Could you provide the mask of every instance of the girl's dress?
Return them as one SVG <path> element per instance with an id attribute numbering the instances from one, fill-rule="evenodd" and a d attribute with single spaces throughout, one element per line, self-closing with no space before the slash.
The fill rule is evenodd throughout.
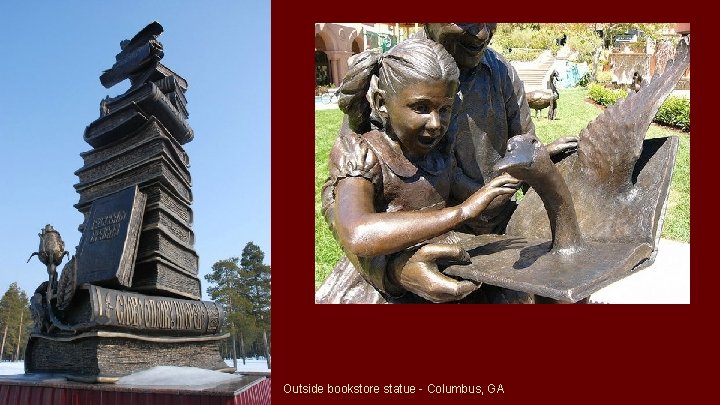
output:
<path id="1" fill-rule="evenodd" d="M 454 154 L 450 152 L 451 138 L 447 134 L 438 145 L 419 162 L 413 163 L 405 157 L 398 143 L 389 138 L 384 132 L 373 130 L 361 135 L 349 132 L 340 135 L 332 149 L 329 166 L 329 177 L 323 187 L 322 198 L 322 212 L 331 229 L 335 233 L 334 218 L 335 187 L 339 180 L 349 177 L 361 177 L 371 182 L 374 190 L 373 202 L 376 212 L 391 212 L 441 209 L 446 206 L 456 169 Z M 358 257 L 346 252 L 351 262 L 369 283 L 382 292 L 391 295 L 403 293 L 401 289 L 388 280 L 385 270 L 393 255 Z"/>

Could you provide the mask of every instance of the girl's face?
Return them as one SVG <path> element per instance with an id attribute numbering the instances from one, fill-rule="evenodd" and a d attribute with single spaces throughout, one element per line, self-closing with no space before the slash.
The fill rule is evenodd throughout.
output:
<path id="1" fill-rule="evenodd" d="M 399 140 L 404 153 L 409 160 L 413 161 L 426 155 L 437 145 L 447 131 L 450 121 L 453 102 L 457 87 L 456 82 L 440 80 L 424 80 L 405 85 L 397 92 L 393 94 L 386 93 L 385 103 L 387 114 L 388 132 Z"/>

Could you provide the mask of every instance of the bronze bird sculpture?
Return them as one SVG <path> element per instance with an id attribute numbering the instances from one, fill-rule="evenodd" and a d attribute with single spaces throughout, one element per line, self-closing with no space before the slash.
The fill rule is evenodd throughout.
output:
<path id="1" fill-rule="evenodd" d="M 639 72 L 635 71 L 633 74 L 633 77 L 632 82 L 629 87 L 635 92 L 637 92 L 641 89 L 643 85 L 642 80 L 642 76 Z"/>
<path id="2" fill-rule="evenodd" d="M 544 145 L 537 138 L 534 133 L 515 136 L 509 140 L 505 157 L 496 164 L 496 170 L 506 172 L 517 178 L 522 179 L 530 184 L 541 199 L 548 216 L 552 239 L 552 252 L 572 253 L 583 248 L 583 239 L 578 224 L 572 196 L 564 179 L 557 169 Z"/>
<path id="3" fill-rule="evenodd" d="M 535 90 L 526 93 L 526 97 L 529 107 L 535 110 L 535 114 L 536 118 L 539 111 L 549 107 L 548 112 L 548 119 L 554 120 L 556 116 L 557 102 L 560 96 L 556 86 L 556 82 L 559 78 L 559 73 L 555 70 L 553 70 L 548 81 L 548 90 Z"/>

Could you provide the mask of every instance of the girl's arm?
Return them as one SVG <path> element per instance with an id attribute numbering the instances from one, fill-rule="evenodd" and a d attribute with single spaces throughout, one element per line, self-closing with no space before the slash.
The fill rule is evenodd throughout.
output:
<path id="1" fill-rule="evenodd" d="M 374 211 L 373 200 L 373 185 L 364 178 L 350 177 L 341 179 L 336 185 L 335 194 L 335 229 L 340 243 L 354 255 L 366 257 L 384 255 L 397 252 L 421 242 L 440 235 L 451 230 L 463 222 L 480 214 L 496 196 L 515 193 L 515 187 L 504 187 L 508 184 L 513 184 L 518 181 L 507 174 L 494 179 L 457 206 L 437 210 L 378 213 Z"/>

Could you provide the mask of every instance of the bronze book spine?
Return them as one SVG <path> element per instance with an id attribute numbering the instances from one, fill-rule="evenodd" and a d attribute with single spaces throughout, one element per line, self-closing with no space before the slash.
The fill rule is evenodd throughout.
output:
<path id="1" fill-rule="evenodd" d="M 220 333 L 220 329 L 223 322 L 224 312 L 221 306 L 213 302 L 207 301 L 180 299 L 158 296 L 152 296 L 100 287 L 93 285 L 84 285 L 89 294 L 90 314 L 89 325 L 110 330 L 126 330 L 134 332 L 151 333 L 160 333 L 168 335 L 212 335 Z"/>

